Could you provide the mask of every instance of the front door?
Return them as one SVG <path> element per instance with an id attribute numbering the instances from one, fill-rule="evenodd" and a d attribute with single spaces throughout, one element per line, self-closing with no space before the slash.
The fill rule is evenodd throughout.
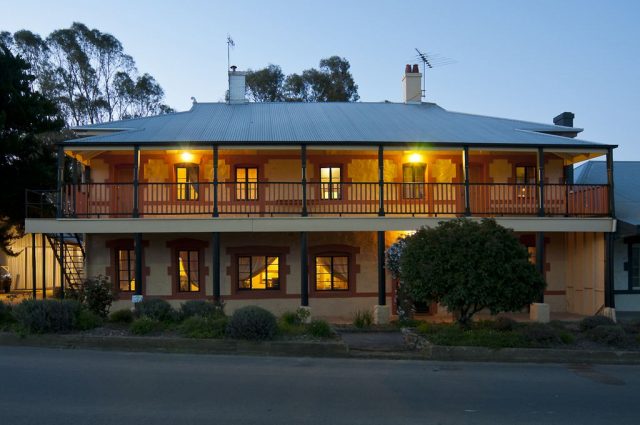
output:
<path id="1" fill-rule="evenodd" d="M 115 168 L 115 183 L 113 186 L 112 198 L 113 202 L 111 207 L 112 215 L 117 217 L 130 216 L 132 215 L 133 205 L 133 166 L 123 166 Z"/>

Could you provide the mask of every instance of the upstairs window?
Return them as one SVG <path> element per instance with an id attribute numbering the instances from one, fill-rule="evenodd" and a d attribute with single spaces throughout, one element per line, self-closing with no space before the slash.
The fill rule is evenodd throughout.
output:
<path id="1" fill-rule="evenodd" d="M 131 292 L 135 291 L 135 251 L 132 249 L 116 249 L 116 275 L 119 292 Z"/>
<path id="2" fill-rule="evenodd" d="M 349 289 L 349 256 L 315 256 L 316 278 L 316 291 L 345 291 Z"/>
<path id="3" fill-rule="evenodd" d="M 197 165 L 181 165 L 176 166 L 177 199 L 178 200 L 198 200 L 198 180 L 199 170 Z"/>
<path id="4" fill-rule="evenodd" d="M 403 164 L 403 195 L 404 199 L 424 199 L 425 179 L 425 172 L 426 168 L 425 164 Z"/>
<path id="5" fill-rule="evenodd" d="M 279 266 L 280 262 L 278 256 L 237 256 L 238 280 L 238 289 L 243 290 L 276 290 L 280 289 L 280 273 Z"/>
<path id="6" fill-rule="evenodd" d="M 518 197 L 523 198 L 530 198 L 535 196 L 536 190 L 535 186 L 537 182 L 537 178 L 536 174 L 537 168 L 534 166 L 516 166 L 516 185 L 518 185 Z"/>
<path id="7" fill-rule="evenodd" d="M 257 167 L 238 167 L 236 170 L 236 200 L 258 200 L 258 171 Z"/>
<path id="8" fill-rule="evenodd" d="M 326 200 L 337 200 L 341 199 L 341 167 L 320 167 L 321 187 L 321 199 Z"/>

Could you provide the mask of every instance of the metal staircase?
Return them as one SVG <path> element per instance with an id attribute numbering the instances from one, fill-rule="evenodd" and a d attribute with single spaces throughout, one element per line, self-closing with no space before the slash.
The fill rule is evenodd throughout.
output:
<path id="1" fill-rule="evenodd" d="M 65 288 L 77 288 L 81 286 L 84 279 L 84 268 L 85 252 L 82 239 L 79 234 L 74 234 L 67 233 L 63 234 L 45 234 L 53 251 L 58 264 L 63 267 L 65 284 Z"/>

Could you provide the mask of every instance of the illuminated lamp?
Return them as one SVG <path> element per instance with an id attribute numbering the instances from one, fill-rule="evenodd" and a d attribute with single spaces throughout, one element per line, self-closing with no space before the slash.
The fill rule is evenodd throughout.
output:
<path id="1" fill-rule="evenodd" d="M 414 153 L 410 154 L 408 159 L 410 163 L 423 163 L 423 157 L 421 154 L 417 153 Z"/>
<path id="2" fill-rule="evenodd" d="M 185 151 L 180 154 L 181 161 L 185 163 L 189 163 L 193 162 L 194 158 L 194 155 L 191 153 L 187 151 Z"/>

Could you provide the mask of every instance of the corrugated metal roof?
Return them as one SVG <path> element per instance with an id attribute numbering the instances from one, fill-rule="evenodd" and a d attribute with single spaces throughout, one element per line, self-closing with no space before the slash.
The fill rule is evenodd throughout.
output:
<path id="1" fill-rule="evenodd" d="M 191 110 L 185 112 L 79 127 L 78 131 L 114 131 L 109 134 L 92 136 L 65 142 L 70 145 L 108 144 L 197 143 L 219 142 L 230 145 L 252 143 L 280 144 L 321 143 L 333 144 L 384 143 L 414 143 L 484 145 L 580 146 L 599 147 L 596 143 L 543 133 L 578 133 L 580 129 L 447 111 L 433 103 L 414 104 L 394 103 L 284 103 L 248 103 L 244 104 L 204 103 L 194 104 Z"/>
<path id="2" fill-rule="evenodd" d="M 638 182 L 640 182 L 640 161 L 614 161 L 614 196 L 616 211 L 616 217 L 621 220 L 636 226 L 640 226 L 640 192 L 638 189 Z M 581 165 L 574 170 L 575 183 L 580 184 L 607 184 L 606 162 L 602 161 L 590 161 Z"/>
<path id="3" fill-rule="evenodd" d="M 606 147 L 592 142 L 544 133 L 578 133 L 582 129 L 447 111 L 434 103 L 411 104 L 397 103 L 364 103 L 360 102 L 342 103 L 277 103 L 251 103 L 230 105 L 225 103 L 197 103 L 189 111 L 81 127 L 75 129 L 81 131 L 118 131 L 113 133 L 72 140 L 66 144 L 157 143 L 185 142 L 198 143 L 218 142 L 227 144 L 266 143 L 280 144 L 325 143 L 357 144 L 362 143 L 413 143 L 487 145 L 513 145 Z"/>

